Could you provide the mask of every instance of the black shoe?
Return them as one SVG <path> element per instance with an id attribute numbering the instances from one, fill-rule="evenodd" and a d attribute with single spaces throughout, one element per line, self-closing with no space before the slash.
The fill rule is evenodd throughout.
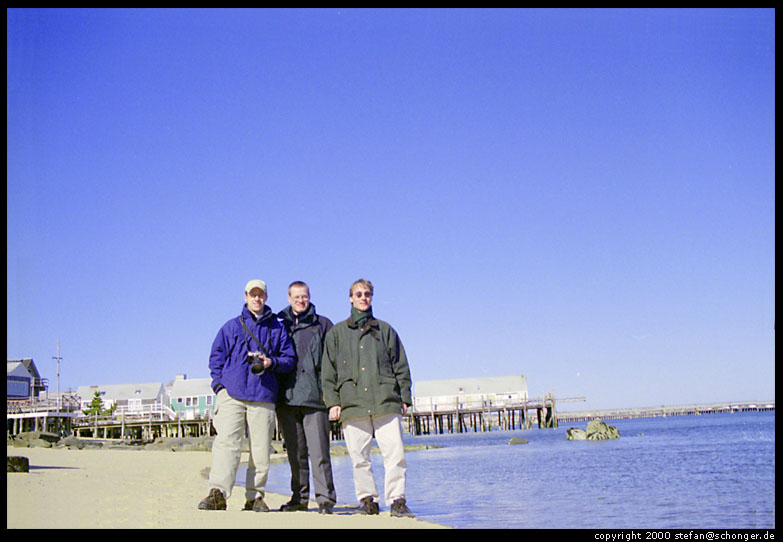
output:
<path id="1" fill-rule="evenodd" d="M 206 498 L 199 503 L 198 508 L 200 510 L 227 510 L 227 505 L 225 496 L 222 491 L 216 488 L 212 488 Z"/>
<path id="2" fill-rule="evenodd" d="M 318 513 L 320 514 L 331 515 L 333 512 L 334 504 L 327 502 L 323 502 L 325 503 L 320 503 L 318 506 Z"/>
<path id="3" fill-rule="evenodd" d="M 292 499 L 287 503 L 283 504 L 280 508 L 280 511 L 288 512 L 301 511 L 308 511 L 308 503 Z"/>
<path id="4" fill-rule="evenodd" d="M 393 517 L 409 517 L 413 518 L 415 516 L 407 506 L 405 498 L 398 498 L 392 503 L 391 508 L 390 515 Z"/>
<path id="5" fill-rule="evenodd" d="M 372 497 L 368 497 L 363 498 L 360 502 L 360 506 L 358 510 L 358 514 L 367 515 L 379 515 L 379 507 L 378 503 L 374 502 Z"/>
<path id="6" fill-rule="evenodd" d="M 262 497 L 258 496 L 255 500 L 246 500 L 243 511 L 269 512 L 269 509 Z"/>

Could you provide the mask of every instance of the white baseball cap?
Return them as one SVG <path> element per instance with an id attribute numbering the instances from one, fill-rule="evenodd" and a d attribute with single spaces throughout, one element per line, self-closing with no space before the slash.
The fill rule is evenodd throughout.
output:
<path id="1" fill-rule="evenodd" d="M 255 279 L 248 282 L 245 287 L 245 293 L 251 292 L 254 288 L 258 288 L 262 289 L 266 294 L 267 290 L 265 282 L 257 279 Z"/>

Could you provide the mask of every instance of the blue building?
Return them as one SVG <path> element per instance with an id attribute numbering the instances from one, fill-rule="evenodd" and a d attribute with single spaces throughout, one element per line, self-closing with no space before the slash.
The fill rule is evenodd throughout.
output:
<path id="1" fill-rule="evenodd" d="M 16 399 L 20 400 L 24 399 L 28 399 L 32 397 L 37 398 L 39 393 L 47 389 L 47 383 L 46 379 L 42 379 L 38 371 L 32 358 L 26 358 L 22 359 L 7 359 L 7 399 L 11 400 Z"/>

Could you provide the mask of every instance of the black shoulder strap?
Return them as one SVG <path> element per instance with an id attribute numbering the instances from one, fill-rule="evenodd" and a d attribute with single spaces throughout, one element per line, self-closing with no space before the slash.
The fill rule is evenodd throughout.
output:
<path id="1" fill-rule="evenodd" d="M 261 342 L 252 332 L 245 323 L 243 316 L 240 316 L 239 318 L 244 331 L 248 333 L 257 343 L 261 349 L 261 350 L 265 356 L 270 357 L 268 353 Z M 247 345 L 247 338 L 245 335 L 245 341 Z M 248 351 L 250 351 L 249 344 L 248 346 Z"/>

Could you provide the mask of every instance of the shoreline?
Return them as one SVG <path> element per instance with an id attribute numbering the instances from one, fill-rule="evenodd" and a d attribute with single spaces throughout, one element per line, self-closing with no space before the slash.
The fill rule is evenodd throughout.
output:
<path id="1" fill-rule="evenodd" d="M 411 518 L 392 518 L 387 510 L 376 516 L 354 515 L 355 505 L 337 505 L 334 515 L 319 515 L 314 501 L 310 500 L 310 509 L 305 512 L 278 512 L 279 507 L 288 501 L 288 496 L 267 492 L 264 498 L 272 511 L 265 513 L 242 511 L 244 503 L 244 488 L 237 484 L 228 500 L 228 511 L 202 511 L 197 509 L 198 502 L 207 495 L 208 489 L 203 473 L 211 467 L 212 454 L 208 452 L 104 449 L 26 448 L 7 446 L 7 456 L 26 456 L 30 463 L 30 473 L 7 473 L 7 529 L 71 528 L 92 529 L 104 528 L 151 529 L 183 528 L 188 529 L 401 529 L 451 528 L 446 526 Z"/>

